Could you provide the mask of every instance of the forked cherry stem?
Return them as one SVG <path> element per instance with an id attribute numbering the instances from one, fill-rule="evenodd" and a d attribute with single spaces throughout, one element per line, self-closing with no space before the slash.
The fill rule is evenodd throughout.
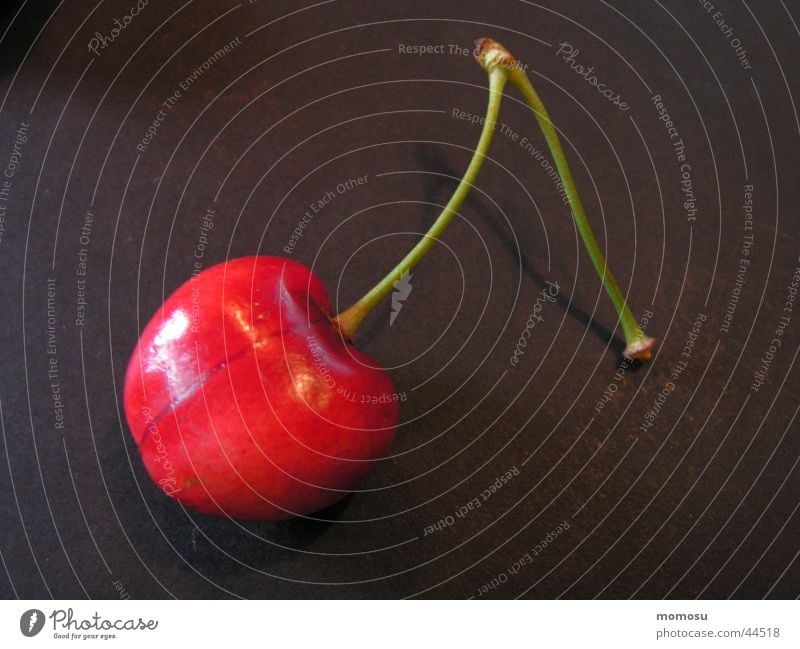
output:
<path id="1" fill-rule="evenodd" d="M 618 314 L 626 342 L 624 356 L 638 360 L 649 360 L 656 340 L 645 335 L 632 313 L 607 264 L 590 226 L 557 133 L 541 100 L 519 63 L 507 49 L 492 39 L 484 38 L 476 41 L 476 58 L 489 76 L 489 99 L 486 115 L 478 144 L 466 171 L 453 195 L 429 230 L 411 251 L 374 287 L 354 304 L 333 319 L 345 337 L 351 338 L 364 318 L 374 306 L 390 293 L 395 283 L 421 260 L 448 226 L 469 192 L 485 159 L 495 128 L 505 85 L 508 80 L 515 85 L 533 111 L 553 158 L 568 199 L 573 217 L 585 247 L 602 282 Z"/>

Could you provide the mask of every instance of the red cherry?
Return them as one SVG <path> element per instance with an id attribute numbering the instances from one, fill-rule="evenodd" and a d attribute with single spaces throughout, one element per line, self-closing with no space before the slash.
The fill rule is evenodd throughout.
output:
<path id="1" fill-rule="evenodd" d="M 273 520 L 314 512 L 338 501 L 355 488 L 386 450 L 394 436 L 398 415 L 397 397 L 387 373 L 377 368 L 375 362 L 344 339 L 331 314 L 331 302 L 320 279 L 302 264 L 283 258 L 260 256 L 230 260 L 198 274 L 175 291 L 146 326 L 128 365 L 124 389 L 124 403 L 127 420 L 148 472 L 162 490 L 187 506 L 207 514 L 243 519 Z"/>

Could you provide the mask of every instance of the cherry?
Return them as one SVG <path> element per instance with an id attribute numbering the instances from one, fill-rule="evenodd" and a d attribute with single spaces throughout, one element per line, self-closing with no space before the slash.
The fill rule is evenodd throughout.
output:
<path id="1" fill-rule="evenodd" d="M 182 285 L 167 300 L 144 330 L 128 367 L 125 385 L 125 412 L 149 474 L 163 490 L 197 511 L 243 519 L 274 519 L 313 512 L 335 502 L 354 489 L 387 448 L 394 435 L 398 414 L 397 398 L 390 379 L 371 359 L 342 338 L 331 314 L 331 302 L 319 278 L 300 263 L 276 257 L 259 256 L 235 259 L 208 269 Z"/>
<path id="2" fill-rule="evenodd" d="M 484 162 L 495 127 L 506 81 L 511 81 L 531 106 L 558 168 L 579 233 L 618 313 L 627 344 L 625 356 L 646 360 L 655 341 L 643 334 L 607 266 L 588 223 L 557 134 L 539 98 L 516 59 L 497 42 L 483 38 L 477 42 L 476 58 L 489 75 L 489 101 L 483 127 L 473 158 L 448 204 L 423 238 L 372 290 L 340 315 L 333 317 L 330 299 L 320 279 L 300 263 L 279 257 L 257 256 L 230 260 L 195 275 L 168 298 L 144 329 L 128 365 L 124 389 L 124 404 L 127 421 L 149 474 L 166 494 L 202 513 L 239 519 L 272 520 L 312 513 L 337 501 L 356 488 L 392 443 L 398 420 L 398 397 L 387 374 L 350 342 L 361 321 L 425 255 L 455 216 Z"/>

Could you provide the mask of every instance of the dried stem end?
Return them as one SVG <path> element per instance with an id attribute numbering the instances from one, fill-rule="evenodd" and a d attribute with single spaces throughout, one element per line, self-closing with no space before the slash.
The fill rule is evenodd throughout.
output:
<path id="1" fill-rule="evenodd" d="M 646 361 L 652 357 L 652 351 L 655 345 L 656 339 L 646 336 L 639 336 L 632 343 L 627 346 L 623 352 L 624 356 L 633 360 Z"/>

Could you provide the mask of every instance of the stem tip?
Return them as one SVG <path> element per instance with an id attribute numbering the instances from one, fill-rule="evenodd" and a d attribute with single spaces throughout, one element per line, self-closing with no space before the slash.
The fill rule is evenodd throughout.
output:
<path id="1" fill-rule="evenodd" d="M 633 360 L 646 361 L 652 357 L 652 351 L 655 345 L 656 339 L 642 335 L 637 337 L 634 341 L 627 345 L 623 353 L 624 356 Z"/>
<path id="2" fill-rule="evenodd" d="M 487 73 L 494 67 L 499 66 L 509 69 L 519 68 L 519 63 L 515 57 L 502 45 L 493 39 L 484 37 L 475 40 L 476 47 L 474 56 L 476 60 Z"/>

